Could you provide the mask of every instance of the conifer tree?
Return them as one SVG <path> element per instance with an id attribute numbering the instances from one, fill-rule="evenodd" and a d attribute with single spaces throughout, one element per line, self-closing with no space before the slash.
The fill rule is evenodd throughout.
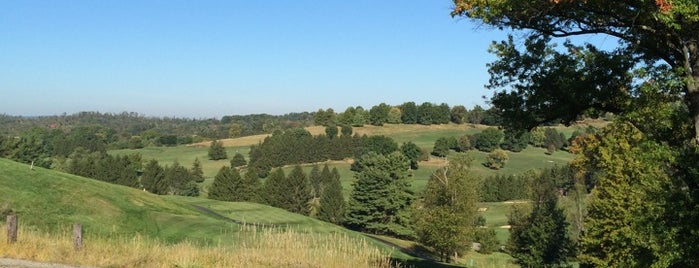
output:
<path id="1" fill-rule="evenodd" d="M 262 186 L 258 175 L 251 169 L 247 169 L 247 170 L 243 177 L 242 186 L 239 191 L 240 201 L 253 202 L 260 202 L 262 201 L 258 192 L 262 190 Z"/>
<path id="2" fill-rule="evenodd" d="M 141 177 L 141 183 L 145 190 L 152 193 L 162 195 L 167 193 L 167 184 L 165 178 L 164 170 L 157 161 L 153 159 L 148 162 L 145 167 L 143 173 Z"/>
<path id="3" fill-rule="evenodd" d="M 353 190 L 349 200 L 345 217 L 345 225 L 352 229 L 370 233 L 391 235 L 404 238 L 413 238 L 415 234 L 410 225 L 409 209 L 414 198 L 409 181 L 409 160 L 397 151 L 384 156 L 374 152 L 369 152 L 358 159 L 357 163 L 360 171 L 355 174 L 356 180 L 353 184 Z"/>
<path id="4" fill-rule="evenodd" d="M 241 167 L 247 165 L 247 163 L 243 155 L 239 153 L 236 153 L 233 157 L 230 162 L 232 168 L 236 168 Z"/>
<path id="5" fill-rule="evenodd" d="M 557 188 L 552 178 L 545 173 L 535 179 L 532 186 L 532 212 L 527 215 L 521 211 L 515 211 L 510 215 L 509 224 L 513 227 L 509 230 L 511 235 L 508 246 L 511 254 L 522 267 L 557 267 L 565 263 L 567 258 L 572 255 L 572 242 L 568 236 L 566 217 L 562 209 L 558 207 Z"/>
<path id="6" fill-rule="evenodd" d="M 309 178 L 310 182 L 312 195 L 314 198 L 319 197 L 322 191 L 322 187 L 321 185 L 322 183 L 323 177 L 321 177 L 321 172 L 318 166 L 319 165 L 314 165 L 309 174 Z"/>
<path id="7" fill-rule="evenodd" d="M 269 176 L 265 179 L 262 193 L 265 203 L 271 206 L 282 208 L 285 201 L 284 198 L 284 194 L 285 190 L 284 185 L 286 178 L 284 172 L 281 168 L 277 168 L 270 172 Z"/>
<path id="8" fill-rule="evenodd" d="M 201 165 L 200 160 L 199 162 L 198 158 L 195 158 L 194 163 L 193 161 L 192 167 L 190 172 L 195 182 L 200 183 L 204 181 L 203 171 Z"/>
<path id="9" fill-rule="evenodd" d="M 342 192 L 342 185 L 341 185 L 339 173 L 336 168 L 333 168 L 332 174 L 328 180 L 328 182 L 324 184 L 323 190 L 320 196 L 320 207 L 318 215 L 319 219 L 335 224 L 339 224 L 343 222 L 346 204 Z M 327 165 L 325 165 L 323 172 L 327 169 Z"/>
<path id="10" fill-rule="evenodd" d="M 223 166 L 218 172 L 214 179 L 212 184 L 209 189 L 208 197 L 212 199 L 224 201 L 237 201 L 238 195 L 238 191 L 240 187 L 242 182 L 239 174 L 236 170 L 231 168 L 227 166 Z"/>
<path id="11" fill-rule="evenodd" d="M 311 194 L 311 187 L 307 177 L 302 170 L 301 166 L 297 165 L 292 170 L 287 177 L 284 184 L 286 198 L 286 201 L 283 208 L 291 212 L 308 215 L 307 203 L 314 197 Z"/>
<path id="12" fill-rule="evenodd" d="M 210 160 L 219 160 L 228 158 L 227 154 L 223 145 L 220 141 L 216 140 L 215 140 L 213 141 L 212 141 L 208 151 L 208 155 Z"/>

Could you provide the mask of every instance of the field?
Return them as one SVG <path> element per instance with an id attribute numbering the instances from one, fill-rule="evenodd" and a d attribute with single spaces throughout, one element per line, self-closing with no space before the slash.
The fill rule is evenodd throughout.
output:
<path id="1" fill-rule="evenodd" d="M 441 137 L 456 136 L 478 133 L 487 126 L 466 124 L 458 125 L 454 124 L 425 126 L 421 125 L 390 125 L 376 126 L 354 127 L 354 132 L 363 135 L 383 135 L 393 138 L 399 145 L 410 140 L 426 151 L 431 151 L 435 141 Z M 207 179 L 202 184 L 202 192 L 205 196 L 215 175 L 222 165 L 230 165 L 228 160 L 213 161 L 208 159 L 208 142 L 186 146 L 168 147 L 152 147 L 134 150 L 130 149 L 109 151 L 113 154 L 120 154 L 140 153 L 144 159 L 156 159 L 162 164 L 171 164 L 175 161 L 189 168 L 196 157 L 201 161 L 204 175 Z M 486 160 L 487 153 L 472 151 L 466 153 L 474 159 L 472 164 L 473 172 L 481 177 L 499 174 L 505 175 L 518 174 L 531 169 L 538 169 L 568 163 L 574 156 L 564 151 L 559 151 L 549 155 L 545 154 L 545 149 L 530 147 L 519 153 L 509 153 L 510 160 L 503 169 L 495 171 L 482 165 Z M 420 168 L 413 173 L 413 190 L 420 192 L 433 172 L 446 164 L 445 160 L 431 156 L 429 161 L 420 163 Z M 237 151 L 247 157 L 250 145 L 256 144 L 263 140 L 267 135 L 252 136 L 222 140 L 230 159 Z M 336 167 L 340 173 L 345 196 L 349 195 L 354 174 L 349 169 L 351 161 L 331 161 L 327 162 L 330 168 Z M 315 135 L 324 133 L 324 128 L 316 126 L 307 128 L 310 133 Z M 569 135 L 574 131 L 575 127 L 558 127 L 559 131 Z M 306 173 L 311 169 L 311 165 L 304 165 Z M 291 167 L 286 167 L 285 171 L 289 171 Z"/>
<path id="2" fill-rule="evenodd" d="M 19 237 L 60 237 L 69 231 L 73 223 L 83 223 L 87 245 L 120 241 L 143 240 L 144 245 L 154 244 L 161 245 L 163 250 L 181 246 L 205 250 L 215 247 L 246 250 L 250 247 L 266 247 L 256 242 L 262 237 L 269 237 L 272 243 L 279 235 L 295 236 L 313 240 L 317 247 L 328 247 L 346 251 L 338 254 L 353 255 L 351 251 L 362 248 L 385 257 L 407 260 L 411 257 L 364 235 L 327 223 L 279 209 L 258 204 L 222 202 L 198 198 L 159 196 L 138 190 L 39 168 L 30 169 L 28 165 L 20 164 L 0 158 L 0 193 L 0 204 L 7 204 L 17 213 L 22 231 Z M 316 252 L 313 248 L 292 244 L 296 251 Z M 36 254 L 47 257 L 46 261 L 62 261 L 51 259 L 62 254 L 49 253 Z M 23 257 L 16 255 L 7 255 L 14 251 L 0 250 L 0 257 Z M 329 242 L 344 238 L 345 244 L 332 246 Z M 127 267 L 133 265 L 114 263 L 115 267 Z M 311 264 L 310 260 L 298 259 L 299 263 Z M 149 266 L 147 261 L 142 267 Z M 310 256 L 314 254 L 299 253 Z"/>

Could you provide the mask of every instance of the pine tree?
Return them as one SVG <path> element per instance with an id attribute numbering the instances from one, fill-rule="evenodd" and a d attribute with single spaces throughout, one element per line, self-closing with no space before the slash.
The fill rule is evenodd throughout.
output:
<path id="1" fill-rule="evenodd" d="M 439 170 L 433 174 L 427 184 L 422 202 L 415 213 L 416 217 L 418 238 L 421 243 L 435 249 L 443 261 L 449 261 L 453 253 L 462 253 L 468 249 L 469 242 L 473 242 L 476 216 L 476 204 L 478 200 L 478 191 L 479 179 L 473 175 L 469 168 L 471 160 L 464 155 L 458 154 L 450 159 L 448 166 Z"/>
<path id="2" fill-rule="evenodd" d="M 175 195 L 194 196 L 198 195 L 198 189 L 193 189 L 193 187 L 197 187 L 196 184 L 192 184 L 189 182 L 193 182 L 191 174 L 188 169 L 180 165 L 178 161 L 175 161 L 172 165 L 165 168 L 165 181 L 168 186 L 168 193 Z"/>
<path id="3" fill-rule="evenodd" d="M 322 191 L 321 189 L 322 189 L 321 185 L 322 183 L 323 177 L 321 177 L 321 172 L 318 166 L 319 165 L 314 165 L 309 174 L 309 178 L 311 186 L 312 196 L 315 198 L 319 197 Z"/>
<path id="4" fill-rule="evenodd" d="M 243 155 L 239 153 L 236 153 L 233 157 L 230 162 L 232 168 L 236 168 L 246 166 L 247 164 L 247 163 Z"/>
<path id="5" fill-rule="evenodd" d="M 242 182 L 239 174 L 236 170 L 231 168 L 227 166 L 223 166 L 218 172 L 215 177 L 213 182 L 209 189 L 208 198 L 217 200 L 226 201 L 237 201 L 238 195 L 238 191 Z"/>
<path id="6" fill-rule="evenodd" d="M 223 145 L 220 141 L 216 140 L 215 140 L 213 141 L 212 141 L 208 151 L 208 155 L 210 160 L 219 160 L 228 158 L 227 154 Z"/>
<path id="7" fill-rule="evenodd" d="M 146 165 L 143 173 L 141 177 L 141 183 L 145 190 L 152 193 L 162 195 L 167 193 L 167 186 L 165 178 L 165 173 L 163 168 L 159 164 L 156 160 L 150 160 Z"/>
<path id="8" fill-rule="evenodd" d="M 190 172 L 195 182 L 200 183 L 204 181 L 203 171 L 201 165 L 200 160 L 199 162 L 198 158 L 195 158 Z"/>
<path id="9" fill-rule="evenodd" d="M 522 211 L 515 211 L 510 215 L 509 223 L 512 227 L 510 231 L 511 235 L 508 246 L 511 254 L 522 267 L 557 267 L 565 263 L 567 258 L 572 255 L 572 242 L 568 236 L 568 225 L 563 209 L 558 207 L 557 188 L 553 180 L 544 173 L 535 179 L 532 186 L 532 211 L 528 215 Z"/>
<path id="10" fill-rule="evenodd" d="M 285 190 L 284 185 L 286 178 L 284 171 L 280 168 L 275 168 L 269 175 L 265 180 L 262 193 L 262 196 L 266 204 L 276 207 L 283 208 L 284 202 L 285 202 L 284 198 Z"/>
<path id="11" fill-rule="evenodd" d="M 311 187 L 308 179 L 301 167 L 297 165 L 292 170 L 287 177 L 284 184 L 285 188 L 286 201 L 283 208 L 291 212 L 308 215 L 307 203 L 314 197 L 311 194 Z"/>
<path id="12" fill-rule="evenodd" d="M 352 229 L 370 233 L 391 235 L 403 238 L 414 238 L 414 231 L 410 228 L 409 209 L 414 198 L 409 184 L 409 160 L 400 153 L 396 152 L 384 156 L 373 152 L 369 152 L 358 159 L 359 172 L 355 173 L 356 180 L 353 184 L 353 190 L 348 203 L 345 219 L 346 226 Z"/>
<path id="13" fill-rule="evenodd" d="M 241 188 L 239 191 L 240 201 L 253 202 L 260 202 L 262 201 L 258 192 L 262 190 L 262 186 L 258 175 L 252 169 L 248 169 L 244 175 Z"/>
<path id="14" fill-rule="evenodd" d="M 325 221 L 336 224 L 339 224 L 343 222 L 346 204 L 343 196 L 339 173 L 337 169 L 333 168 L 331 175 L 327 183 L 324 183 L 323 191 L 321 193 L 319 203 L 320 201 L 320 208 L 318 214 L 318 218 Z M 327 167 L 327 165 L 325 165 L 324 172 Z"/>

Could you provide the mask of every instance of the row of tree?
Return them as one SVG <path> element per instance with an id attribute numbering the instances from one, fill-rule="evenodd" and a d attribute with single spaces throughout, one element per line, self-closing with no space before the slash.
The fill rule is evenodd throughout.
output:
<path id="1" fill-rule="evenodd" d="M 313 115 L 315 125 L 329 126 L 332 125 L 348 125 L 358 127 L 368 124 L 377 126 L 381 126 L 385 124 L 420 124 L 424 125 L 453 123 L 458 124 L 468 123 L 477 124 L 497 125 L 499 120 L 497 114 L 493 111 L 484 109 L 478 105 L 475 106 L 470 110 L 461 105 L 450 107 L 448 104 L 444 103 L 438 105 L 430 102 L 425 102 L 419 105 L 414 102 L 406 102 L 400 105 L 393 106 L 383 103 L 374 106 L 367 110 L 360 106 L 346 108 L 343 112 L 337 113 L 331 108 L 318 110 Z"/>
<path id="2" fill-rule="evenodd" d="M 243 177 L 238 169 L 225 166 L 218 171 L 209 190 L 209 198 L 224 201 L 242 201 L 262 203 L 281 208 L 291 212 L 312 216 L 332 223 L 339 224 L 343 222 L 346 207 L 341 185 L 339 173 L 336 168 L 330 170 L 327 164 L 321 170 L 318 165 L 313 166 L 309 174 L 306 174 L 300 166 L 296 165 L 288 175 L 280 168 L 273 170 L 269 176 L 261 183 L 258 175 L 251 169 L 247 169 Z"/>

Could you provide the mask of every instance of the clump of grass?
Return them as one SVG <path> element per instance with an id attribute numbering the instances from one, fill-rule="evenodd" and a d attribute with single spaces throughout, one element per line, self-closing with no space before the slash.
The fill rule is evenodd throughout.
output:
<path id="1" fill-rule="evenodd" d="M 86 237 L 83 248 L 77 252 L 73 250 L 72 239 L 66 231 L 64 235 L 51 234 L 20 228 L 17 243 L 7 245 L 5 232 L 0 232 L 0 257 L 79 265 L 103 267 L 391 267 L 389 254 L 369 245 L 366 241 L 351 238 L 344 234 L 317 235 L 303 233 L 290 229 L 263 228 L 251 226 L 242 226 L 240 232 L 248 235 L 231 236 L 231 239 L 241 239 L 235 245 L 215 246 L 201 246 L 187 241 L 175 244 L 168 244 L 140 236 L 115 238 Z"/>

